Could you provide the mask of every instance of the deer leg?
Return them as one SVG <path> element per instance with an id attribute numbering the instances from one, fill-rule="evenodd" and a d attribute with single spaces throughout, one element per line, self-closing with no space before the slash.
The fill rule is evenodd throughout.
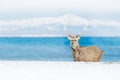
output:
<path id="1" fill-rule="evenodd" d="M 73 58 L 76 63 L 77 59 L 74 55 L 73 57 Z"/>
<path id="2" fill-rule="evenodd" d="M 75 57 L 73 57 L 74 61 L 77 62 L 79 60 Z"/>
<path id="3" fill-rule="evenodd" d="M 80 56 L 79 58 L 78 56 L 77 61 L 81 61 Z"/>

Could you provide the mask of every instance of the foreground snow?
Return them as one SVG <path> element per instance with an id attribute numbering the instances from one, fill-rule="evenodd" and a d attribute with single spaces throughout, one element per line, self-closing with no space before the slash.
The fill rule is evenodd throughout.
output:
<path id="1" fill-rule="evenodd" d="M 88 63 L 80 62 L 82 63 L 68 62 L 50 62 L 28 61 L 0 61 L 0 80 L 76 80 L 74 79 L 79 80 L 120 80 L 120 64 L 118 63 L 100 63 L 102 62 L 96 63 Z"/>

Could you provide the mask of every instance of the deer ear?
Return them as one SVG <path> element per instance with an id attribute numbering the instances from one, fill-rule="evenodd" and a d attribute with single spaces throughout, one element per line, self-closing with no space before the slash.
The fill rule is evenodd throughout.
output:
<path id="1" fill-rule="evenodd" d="M 78 39 L 80 39 L 80 34 L 79 34 L 75 37 Z"/>
<path id="2" fill-rule="evenodd" d="M 70 35 L 68 35 L 68 39 L 71 40 L 72 38 L 72 36 Z"/>

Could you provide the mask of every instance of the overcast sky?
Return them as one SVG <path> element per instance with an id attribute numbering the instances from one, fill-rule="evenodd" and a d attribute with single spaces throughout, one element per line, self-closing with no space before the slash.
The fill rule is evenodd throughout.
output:
<path id="1" fill-rule="evenodd" d="M 70 25 L 74 26 L 79 23 L 80 23 L 79 26 L 81 26 L 85 24 L 87 24 L 89 28 L 88 29 L 84 35 L 91 36 L 120 36 L 119 32 L 120 30 L 120 0 L 0 0 L 0 36 L 63 36 L 65 35 L 63 25 L 64 18 L 65 19 L 69 20 L 73 20 L 70 22 Z M 70 28 L 73 30 L 69 30 L 74 33 L 77 32 L 80 32 L 76 30 L 80 29 L 78 26 L 76 29 Z M 75 25 L 72 24 L 76 23 L 75 24 Z"/>

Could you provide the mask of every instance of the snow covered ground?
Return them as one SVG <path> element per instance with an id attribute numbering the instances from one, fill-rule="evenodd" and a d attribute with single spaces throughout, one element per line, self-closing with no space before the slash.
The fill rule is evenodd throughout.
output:
<path id="1" fill-rule="evenodd" d="M 88 62 L 90 63 L 78 62 L 48 62 L 32 61 L 0 61 L 0 80 L 76 80 L 74 79 L 79 80 L 120 80 L 120 63 L 106 63 L 100 62 L 96 63 Z"/>

